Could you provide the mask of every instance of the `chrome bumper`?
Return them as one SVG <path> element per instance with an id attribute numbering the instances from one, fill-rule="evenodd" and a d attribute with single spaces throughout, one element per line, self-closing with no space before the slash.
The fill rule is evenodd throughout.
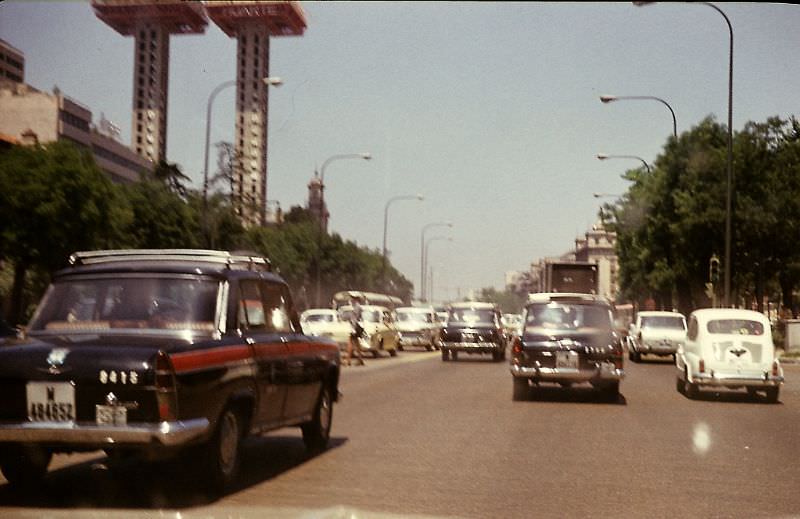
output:
<path id="1" fill-rule="evenodd" d="M 78 445 L 155 444 L 166 446 L 176 446 L 184 444 L 202 435 L 208 430 L 210 425 L 206 418 L 183 421 L 136 425 L 132 424 L 121 426 L 99 425 L 91 423 L 26 422 L 20 423 L 0 423 L 0 442 L 43 442 Z"/>
<path id="2" fill-rule="evenodd" d="M 635 349 L 640 353 L 646 354 L 663 355 L 672 355 L 677 353 L 678 347 L 677 345 L 672 346 L 654 345 L 650 345 L 644 344 Z"/>
<path id="3" fill-rule="evenodd" d="M 525 367 L 512 364 L 510 368 L 511 374 L 515 377 L 527 378 L 535 380 L 551 381 L 621 381 L 625 375 L 623 369 L 615 368 L 612 363 L 603 362 L 597 364 L 595 368 L 591 369 L 569 369 L 538 367 Z"/>
<path id="4" fill-rule="evenodd" d="M 496 351 L 503 347 L 500 343 L 477 342 L 443 342 L 441 346 L 444 349 L 451 351 L 473 352 L 486 353 Z"/>
<path id="5" fill-rule="evenodd" d="M 696 374 L 692 376 L 692 382 L 699 386 L 722 387 L 739 387 L 743 386 L 750 387 L 773 387 L 780 386 L 784 381 L 784 376 L 760 375 L 753 375 L 751 376 L 739 374 L 732 374 L 715 373 L 711 374 Z"/>

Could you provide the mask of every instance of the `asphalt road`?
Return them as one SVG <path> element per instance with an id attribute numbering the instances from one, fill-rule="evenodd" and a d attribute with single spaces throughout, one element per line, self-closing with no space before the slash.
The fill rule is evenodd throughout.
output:
<path id="1" fill-rule="evenodd" d="M 656 360 L 637 364 L 626 362 L 627 375 L 617 402 L 607 403 L 587 388 L 562 389 L 552 386 L 538 389 L 527 402 L 512 402 L 508 363 L 492 363 L 489 356 L 461 356 L 460 361 L 443 363 L 437 353 L 403 352 L 396 358 L 368 359 L 365 367 L 345 367 L 341 387 L 344 397 L 335 407 L 332 446 L 327 452 L 309 459 L 295 430 L 287 430 L 247 443 L 240 486 L 232 493 L 217 499 L 199 493 L 181 467 L 121 466 L 112 471 L 100 455 L 59 456 L 40 494 L 18 496 L 6 485 L 0 486 L 0 516 L 73 516 L 154 515 L 178 511 L 181 517 L 351 517 L 428 515 L 454 517 L 780 517 L 800 514 L 800 465 L 797 461 L 800 438 L 800 365 L 784 365 L 787 378 L 778 404 L 771 405 L 739 393 L 704 393 L 699 400 L 690 400 L 676 392 L 672 364 Z"/>

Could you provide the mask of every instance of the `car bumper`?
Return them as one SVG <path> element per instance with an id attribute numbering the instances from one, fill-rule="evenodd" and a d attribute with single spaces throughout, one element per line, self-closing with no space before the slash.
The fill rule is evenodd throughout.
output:
<path id="1" fill-rule="evenodd" d="M 90 423 L 64 423 L 46 422 L 0 423 L 0 442 L 51 443 L 86 446 L 95 445 L 146 445 L 179 446 L 190 442 L 206 433 L 209 429 L 210 423 L 206 418 L 185 421 L 163 422 L 155 424 L 131 424 L 124 426 L 99 425 Z"/>
<path id="2" fill-rule="evenodd" d="M 550 381 L 589 382 L 612 381 L 620 381 L 625 377 L 624 369 L 616 368 L 613 363 L 607 362 L 599 362 L 592 368 L 572 369 L 552 368 L 536 366 L 526 367 L 512 364 L 510 369 L 512 376 L 522 378 L 528 378 L 533 380 Z"/>
<path id="3" fill-rule="evenodd" d="M 744 375 L 737 373 L 728 374 L 716 372 L 712 374 L 694 374 L 691 381 L 699 386 L 710 387 L 767 387 L 777 387 L 784 383 L 784 376 L 762 375 Z"/>
<path id="4" fill-rule="evenodd" d="M 673 355 L 677 353 L 678 347 L 677 345 L 666 346 L 662 345 L 650 345 L 644 344 L 635 349 L 640 353 L 644 354 L 663 355 L 661 356 Z"/>
<path id="5" fill-rule="evenodd" d="M 498 351 L 503 349 L 503 345 L 499 343 L 489 343 L 485 342 L 483 343 L 461 342 L 444 342 L 441 346 L 443 350 L 473 353 L 489 353 Z"/>
<path id="6" fill-rule="evenodd" d="M 401 345 L 406 346 L 432 346 L 432 341 L 429 337 L 415 336 L 407 336 L 403 335 L 399 341 Z"/>

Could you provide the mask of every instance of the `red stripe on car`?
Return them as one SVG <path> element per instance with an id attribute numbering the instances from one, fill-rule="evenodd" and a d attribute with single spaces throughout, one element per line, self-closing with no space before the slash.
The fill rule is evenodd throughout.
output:
<path id="1" fill-rule="evenodd" d="M 250 347 L 246 345 L 238 345 L 240 346 L 227 347 L 179 353 L 171 355 L 170 357 L 176 372 L 182 372 L 221 366 L 228 363 L 247 359 L 252 357 L 252 353 Z"/>

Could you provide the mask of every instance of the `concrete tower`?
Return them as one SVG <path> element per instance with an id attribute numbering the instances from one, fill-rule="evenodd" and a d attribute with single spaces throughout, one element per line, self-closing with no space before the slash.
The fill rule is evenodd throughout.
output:
<path id="1" fill-rule="evenodd" d="M 265 222 L 267 191 L 267 152 L 268 86 L 262 79 L 269 77 L 269 42 L 271 36 L 298 36 L 303 34 L 306 26 L 305 16 L 298 2 L 280 1 L 236 1 L 214 0 L 205 2 L 206 11 L 209 17 L 229 36 L 237 39 L 237 71 L 235 156 L 240 158 L 240 169 L 234 176 L 233 196 L 236 211 L 244 225 L 259 225 Z"/>
<path id="2" fill-rule="evenodd" d="M 135 36 L 132 133 L 132 146 L 138 154 L 156 163 L 166 159 L 166 152 L 169 58 L 169 38 L 171 34 L 203 34 L 207 25 L 207 20 L 201 3 L 178 0 L 92 0 L 92 6 L 97 17 L 123 36 Z"/>

